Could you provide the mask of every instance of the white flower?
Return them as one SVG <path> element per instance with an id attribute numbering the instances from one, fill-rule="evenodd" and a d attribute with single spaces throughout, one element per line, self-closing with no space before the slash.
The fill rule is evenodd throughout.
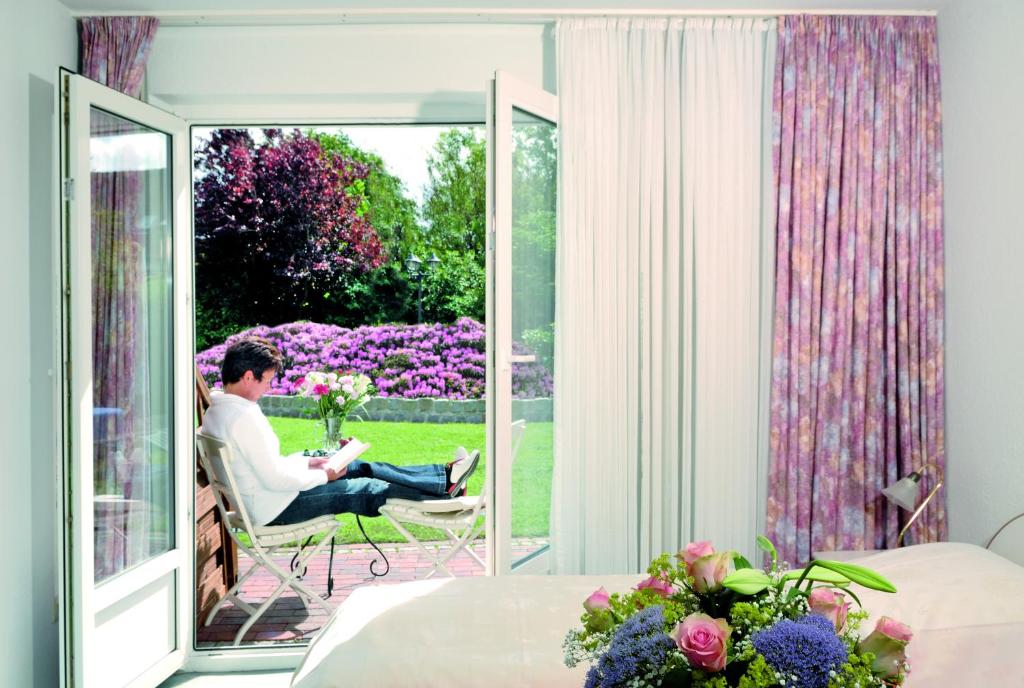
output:
<path id="1" fill-rule="evenodd" d="M 370 384 L 370 379 L 364 375 L 357 375 L 353 384 L 356 394 L 361 397 L 366 393 Z"/>

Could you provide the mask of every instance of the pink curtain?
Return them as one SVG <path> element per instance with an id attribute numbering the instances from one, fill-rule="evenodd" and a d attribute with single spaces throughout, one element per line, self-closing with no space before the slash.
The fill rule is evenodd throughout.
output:
<path id="1" fill-rule="evenodd" d="M 80 51 L 79 56 L 79 70 L 82 75 L 116 90 L 136 98 L 140 96 L 145 67 L 159 23 L 159 19 L 144 17 L 88 17 L 79 20 Z"/>
<path id="2" fill-rule="evenodd" d="M 97 497 L 95 513 L 96 528 L 95 577 L 98 581 L 146 559 L 153 544 L 164 545 L 149 533 L 149 464 L 141 437 L 149 433 L 145 367 L 145 316 L 139 302 L 144 270 L 139 204 L 142 187 L 140 173 L 133 171 L 109 171 L 90 174 L 92 267 L 94 450 L 94 487 Z M 145 66 L 158 25 L 157 19 L 133 17 L 101 17 L 80 19 L 80 74 L 135 98 L 140 95 Z M 110 114 L 92 111 L 90 136 L 105 137 L 134 132 L 135 126 Z"/>
<path id="3" fill-rule="evenodd" d="M 815 550 L 892 548 L 906 513 L 887 503 L 880 490 L 928 461 L 945 470 L 943 344 L 944 301 L 940 79 L 934 17 L 793 16 L 780 18 L 774 94 L 774 157 L 777 186 L 777 261 L 771 420 L 768 531 L 784 558 L 794 564 L 806 562 Z M 916 543 L 946 538 L 945 508 L 942 490 L 907 536 Z M 922 489 L 929 490 L 935 478 L 926 474 Z"/>

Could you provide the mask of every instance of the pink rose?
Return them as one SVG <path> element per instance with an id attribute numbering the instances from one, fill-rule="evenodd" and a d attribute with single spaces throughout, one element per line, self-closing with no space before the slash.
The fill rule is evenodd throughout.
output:
<path id="1" fill-rule="evenodd" d="M 593 592 L 583 603 L 584 608 L 589 612 L 610 608 L 609 595 L 603 585 Z"/>
<path id="2" fill-rule="evenodd" d="M 693 586 L 694 592 L 703 593 L 716 592 L 722 588 L 722 582 L 727 575 L 732 556 L 732 552 L 720 552 L 703 556 L 695 560 L 692 564 L 687 566 L 687 573 L 694 578 Z"/>
<path id="3" fill-rule="evenodd" d="M 889 617 L 883 616 L 877 621 L 875 630 L 884 634 L 896 640 L 908 642 L 912 639 L 913 634 L 911 628 L 905 624 Z"/>
<path id="4" fill-rule="evenodd" d="M 714 619 L 704 613 L 691 614 L 675 627 L 670 635 L 692 666 L 711 672 L 721 671 L 727 664 L 727 646 L 731 630 L 724 618 Z"/>
<path id="5" fill-rule="evenodd" d="M 696 541 L 688 544 L 681 552 L 677 553 L 676 557 L 684 561 L 689 572 L 689 568 L 697 559 L 715 553 L 710 541 Z"/>
<path id="6" fill-rule="evenodd" d="M 876 656 L 872 668 L 873 672 L 884 679 L 900 677 L 904 669 L 906 658 L 905 649 L 912 636 L 912 631 L 908 626 L 889 617 L 884 616 L 879 619 L 873 632 L 867 637 L 860 641 L 858 649 L 862 652 L 871 652 Z"/>
<path id="7" fill-rule="evenodd" d="M 670 596 L 674 591 L 671 583 L 667 580 L 659 576 L 650 576 L 637 585 L 637 590 L 648 589 L 652 590 L 662 597 L 666 598 Z"/>
<path id="8" fill-rule="evenodd" d="M 808 602 L 811 612 L 829 619 L 833 624 L 838 633 L 845 625 L 850 603 L 845 601 L 845 596 L 828 588 L 820 587 L 812 590 L 808 598 Z"/>
<path id="9" fill-rule="evenodd" d="M 327 395 L 330 391 L 329 385 L 324 384 L 316 384 L 313 389 L 313 393 L 318 396 L 323 396 Z"/>

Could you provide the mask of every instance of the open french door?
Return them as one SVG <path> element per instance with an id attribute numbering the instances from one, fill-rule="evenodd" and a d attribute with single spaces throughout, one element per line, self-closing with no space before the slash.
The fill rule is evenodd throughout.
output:
<path id="1" fill-rule="evenodd" d="M 62 72 L 62 290 L 65 421 L 63 481 L 65 510 L 62 663 L 64 685 L 79 688 L 155 687 L 183 664 L 188 638 L 192 599 L 189 497 L 192 465 L 191 264 L 188 136 L 185 121 L 77 75 Z"/>
<path id="2" fill-rule="evenodd" d="M 491 511 L 488 520 L 489 568 L 494 574 L 549 572 L 549 527 L 552 470 L 554 466 L 553 420 L 555 297 L 555 266 L 558 102 L 556 96 L 498 70 L 490 84 L 488 103 L 488 290 L 487 317 L 488 355 L 487 406 L 489 425 L 487 453 Z M 518 438 L 512 423 L 525 419 L 525 432 Z"/>

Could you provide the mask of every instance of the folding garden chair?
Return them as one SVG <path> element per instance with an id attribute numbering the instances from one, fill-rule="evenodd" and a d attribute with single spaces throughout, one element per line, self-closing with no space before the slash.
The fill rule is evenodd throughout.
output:
<path id="1" fill-rule="evenodd" d="M 197 443 L 201 463 L 207 475 L 223 520 L 232 539 L 254 562 L 251 568 L 245 572 L 209 612 L 204 625 L 209 626 L 221 607 L 229 601 L 250 615 L 234 637 L 234 645 L 238 645 L 245 634 L 257 620 L 286 589 L 293 588 L 307 611 L 310 603 L 316 603 L 329 613 L 333 611 L 324 599 L 299 579 L 306 567 L 306 563 L 319 552 L 323 545 L 331 542 L 340 525 L 333 515 L 320 516 L 300 523 L 277 526 L 254 526 L 238 493 L 232 468 L 233 454 L 230 445 L 218 439 L 197 432 Z M 265 568 L 280 580 L 279 587 L 257 608 L 239 598 L 238 594 L 245 581 L 261 568 Z M 298 541 L 318 533 L 324 533 L 324 537 L 316 544 L 302 548 L 293 561 L 293 570 L 289 571 L 277 564 L 271 557 L 282 545 Z M 249 543 L 239 537 L 243 532 L 248 537 Z"/>
<path id="2" fill-rule="evenodd" d="M 429 578 L 439 571 L 449 576 L 455 577 L 446 564 L 458 553 L 464 551 L 481 567 L 485 567 L 485 563 L 469 546 L 483 529 L 484 524 L 479 517 L 483 515 L 491 477 L 488 473 L 481 495 L 475 496 L 419 501 L 394 498 L 388 499 L 379 511 L 403 537 L 434 563 L 431 569 L 423 578 Z M 403 524 L 411 524 L 439 529 L 446 534 L 448 547 L 431 550 L 418 540 Z M 526 425 L 526 420 L 517 420 L 512 425 L 512 457 L 514 462 Z"/>

